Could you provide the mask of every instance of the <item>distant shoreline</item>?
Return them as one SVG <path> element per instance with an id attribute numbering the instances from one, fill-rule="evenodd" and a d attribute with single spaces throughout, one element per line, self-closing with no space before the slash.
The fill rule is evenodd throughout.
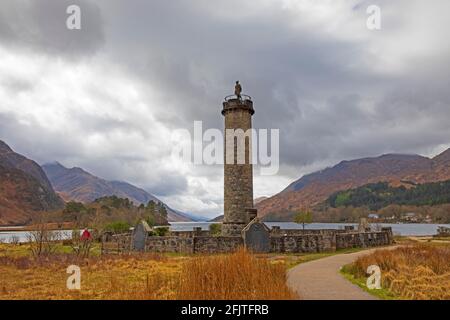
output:
<path id="1" fill-rule="evenodd" d="M 0 232 L 29 231 L 34 231 L 38 229 L 36 225 L 25 225 L 23 226 L 0 226 Z M 63 223 L 50 223 L 46 224 L 46 229 L 57 230 L 65 231 L 66 230 L 70 230 L 74 229 L 74 224 L 70 222 L 65 222 Z"/>

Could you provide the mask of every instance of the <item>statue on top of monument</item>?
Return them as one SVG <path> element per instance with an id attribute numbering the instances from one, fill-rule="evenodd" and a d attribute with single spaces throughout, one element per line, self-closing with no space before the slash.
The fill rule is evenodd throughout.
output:
<path id="1" fill-rule="evenodd" d="M 239 98 L 237 99 L 241 99 L 241 96 L 242 88 L 239 82 L 240 81 L 236 81 L 235 90 L 235 95 Z"/>

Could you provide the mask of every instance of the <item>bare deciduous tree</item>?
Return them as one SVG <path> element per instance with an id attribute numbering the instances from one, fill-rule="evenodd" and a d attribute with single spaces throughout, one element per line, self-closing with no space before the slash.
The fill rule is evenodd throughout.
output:
<path id="1" fill-rule="evenodd" d="M 8 241 L 10 244 L 17 245 L 20 243 L 20 238 L 16 235 L 12 235 L 9 239 L 9 241 Z"/>
<path id="2" fill-rule="evenodd" d="M 81 235 L 79 230 L 73 230 L 72 235 L 71 247 L 76 256 L 80 258 L 88 258 L 91 250 L 92 248 L 94 236 L 89 239 L 83 239 L 82 240 Z"/>
<path id="3" fill-rule="evenodd" d="M 29 231 L 27 235 L 27 239 L 30 245 L 31 252 L 34 257 L 47 256 L 54 253 L 56 250 L 58 241 L 61 240 L 60 234 L 56 231 L 51 230 L 48 224 L 45 220 L 43 214 L 33 226 L 34 231 Z"/>

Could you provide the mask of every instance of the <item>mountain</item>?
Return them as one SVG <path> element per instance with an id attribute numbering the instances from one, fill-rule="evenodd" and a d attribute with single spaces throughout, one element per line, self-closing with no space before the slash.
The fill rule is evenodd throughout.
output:
<path id="1" fill-rule="evenodd" d="M 29 175 L 35 178 L 41 184 L 45 191 L 50 193 L 54 191 L 51 184 L 43 169 L 34 161 L 29 159 L 24 156 L 14 152 L 6 143 L 0 140 L 0 163 L 4 168 L 9 169 L 17 169 L 24 172 Z"/>
<path id="2" fill-rule="evenodd" d="M 218 223 L 223 222 L 224 215 L 220 215 L 212 219 L 208 220 L 208 222 L 216 222 Z"/>
<path id="3" fill-rule="evenodd" d="M 445 167 L 450 168 L 450 148 L 433 158 L 434 162 L 437 164 Z"/>
<path id="4" fill-rule="evenodd" d="M 406 188 L 405 186 L 395 187 L 390 186 L 387 182 L 382 182 L 367 184 L 357 188 L 345 190 L 334 193 L 325 200 L 324 205 L 334 208 L 351 206 L 355 208 L 362 207 L 366 207 L 373 211 L 377 211 L 390 205 L 419 206 L 433 206 L 445 204 L 450 204 L 450 180 L 444 181 L 419 184 Z"/>
<path id="5" fill-rule="evenodd" d="M 159 199 L 142 189 L 125 182 L 119 181 L 108 181 L 95 176 L 88 172 L 78 167 L 72 168 L 67 168 L 57 162 L 48 164 L 42 166 L 50 181 L 55 190 L 67 201 L 76 201 L 85 203 L 89 203 L 99 198 L 114 195 L 120 198 L 126 198 L 136 204 L 146 204 L 151 200 L 157 202 L 161 202 Z M 180 222 L 193 221 L 193 218 L 186 214 L 172 209 L 166 205 L 169 221 L 174 222 Z"/>
<path id="6" fill-rule="evenodd" d="M 224 215 L 222 214 L 218 216 L 207 221 L 210 222 L 222 222 L 224 217 Z M 254 201 L 254 205 L 255 205 L 264 200 L 268 199 L 268 197 L 264 196 L 260 196 L 262 197 L 255 198 Z"/>
<path id="7" fill-rule="evenodd" d="M 0 140 L 0 225 L 26 224 L 31 221 L 36 212 L 56 210 L 64 207 L 64 203 L 60 197 L 55 193 L 49 181 L 41 167 L 35 162 L 15 152 L 4 142 Z"/>
<path id="8" fill-rule="evenodd" d="M 254 203 L 255 205 L 269 198 L 265 196 L 262 196 L 254 199 Z"/>
<path id="9" fill-rule="evenodd" d="M 386 182 L 393 186 L 411 186 L 415 184 L 442 181 L 450 179 L 450 149 L 431 159 L 418 155 L 387 154 L 378 157 L 358 159 L 349 161 L 343 161 L 333 167 L 306 175 L 290 184 L 286 189 L 268 199 L 262 201 L 256 204 L 259 216 L 263 217 L 268 215 L 281 217 L 301 208 L 318 204 L 335 192 L 359 187 L 369 183 Z"/>

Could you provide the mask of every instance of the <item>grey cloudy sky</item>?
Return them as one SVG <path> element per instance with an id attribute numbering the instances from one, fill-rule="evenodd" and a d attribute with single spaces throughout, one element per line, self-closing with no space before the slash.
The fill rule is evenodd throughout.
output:
<path id="1" fill-rule="evenodd" d="M 278 192 L 301 175 L 347 159 L 391 153 L 417 153 L 432 156 L 450 146 L 450 41 L 448 36 L 450 4 L 448 0 L 421 1 L 417 0 L 378 1 L 334 0 L 191 0 L 152 1 L 98 0 L 3 0 L 0 9 L 0 137 L 17 151 L 42 163 L 56 160 L 67 166 L 79 166 L 101 177 L 131 182 L 155 194 L 176 209 L 212 217 L 222 212 L 223 190 L 222 168 L 218 166 L 195 166 L 175 161 L 171 156 L 170 135 L 177 128 L 193 129 L 193 120 L 202 120 L 204 128 L 222 128 L 221 101 L 225 95 L 230 94 L 235 80 L 241 80 L 245 92 L 253 97 L 256 111 L 254 118 L 255 128 L 280 128 L 280 172 L 274 176 L 255 176 L 255 196 L 270 195 Z M 382 30 L 372 32 L 366 28 L 367 7 L 373 4 L 380 6 L 382 15 Z M 80 5 L 82 14 L 82 30 L 68 30 L 66 8 L 72 4 Z"/>

